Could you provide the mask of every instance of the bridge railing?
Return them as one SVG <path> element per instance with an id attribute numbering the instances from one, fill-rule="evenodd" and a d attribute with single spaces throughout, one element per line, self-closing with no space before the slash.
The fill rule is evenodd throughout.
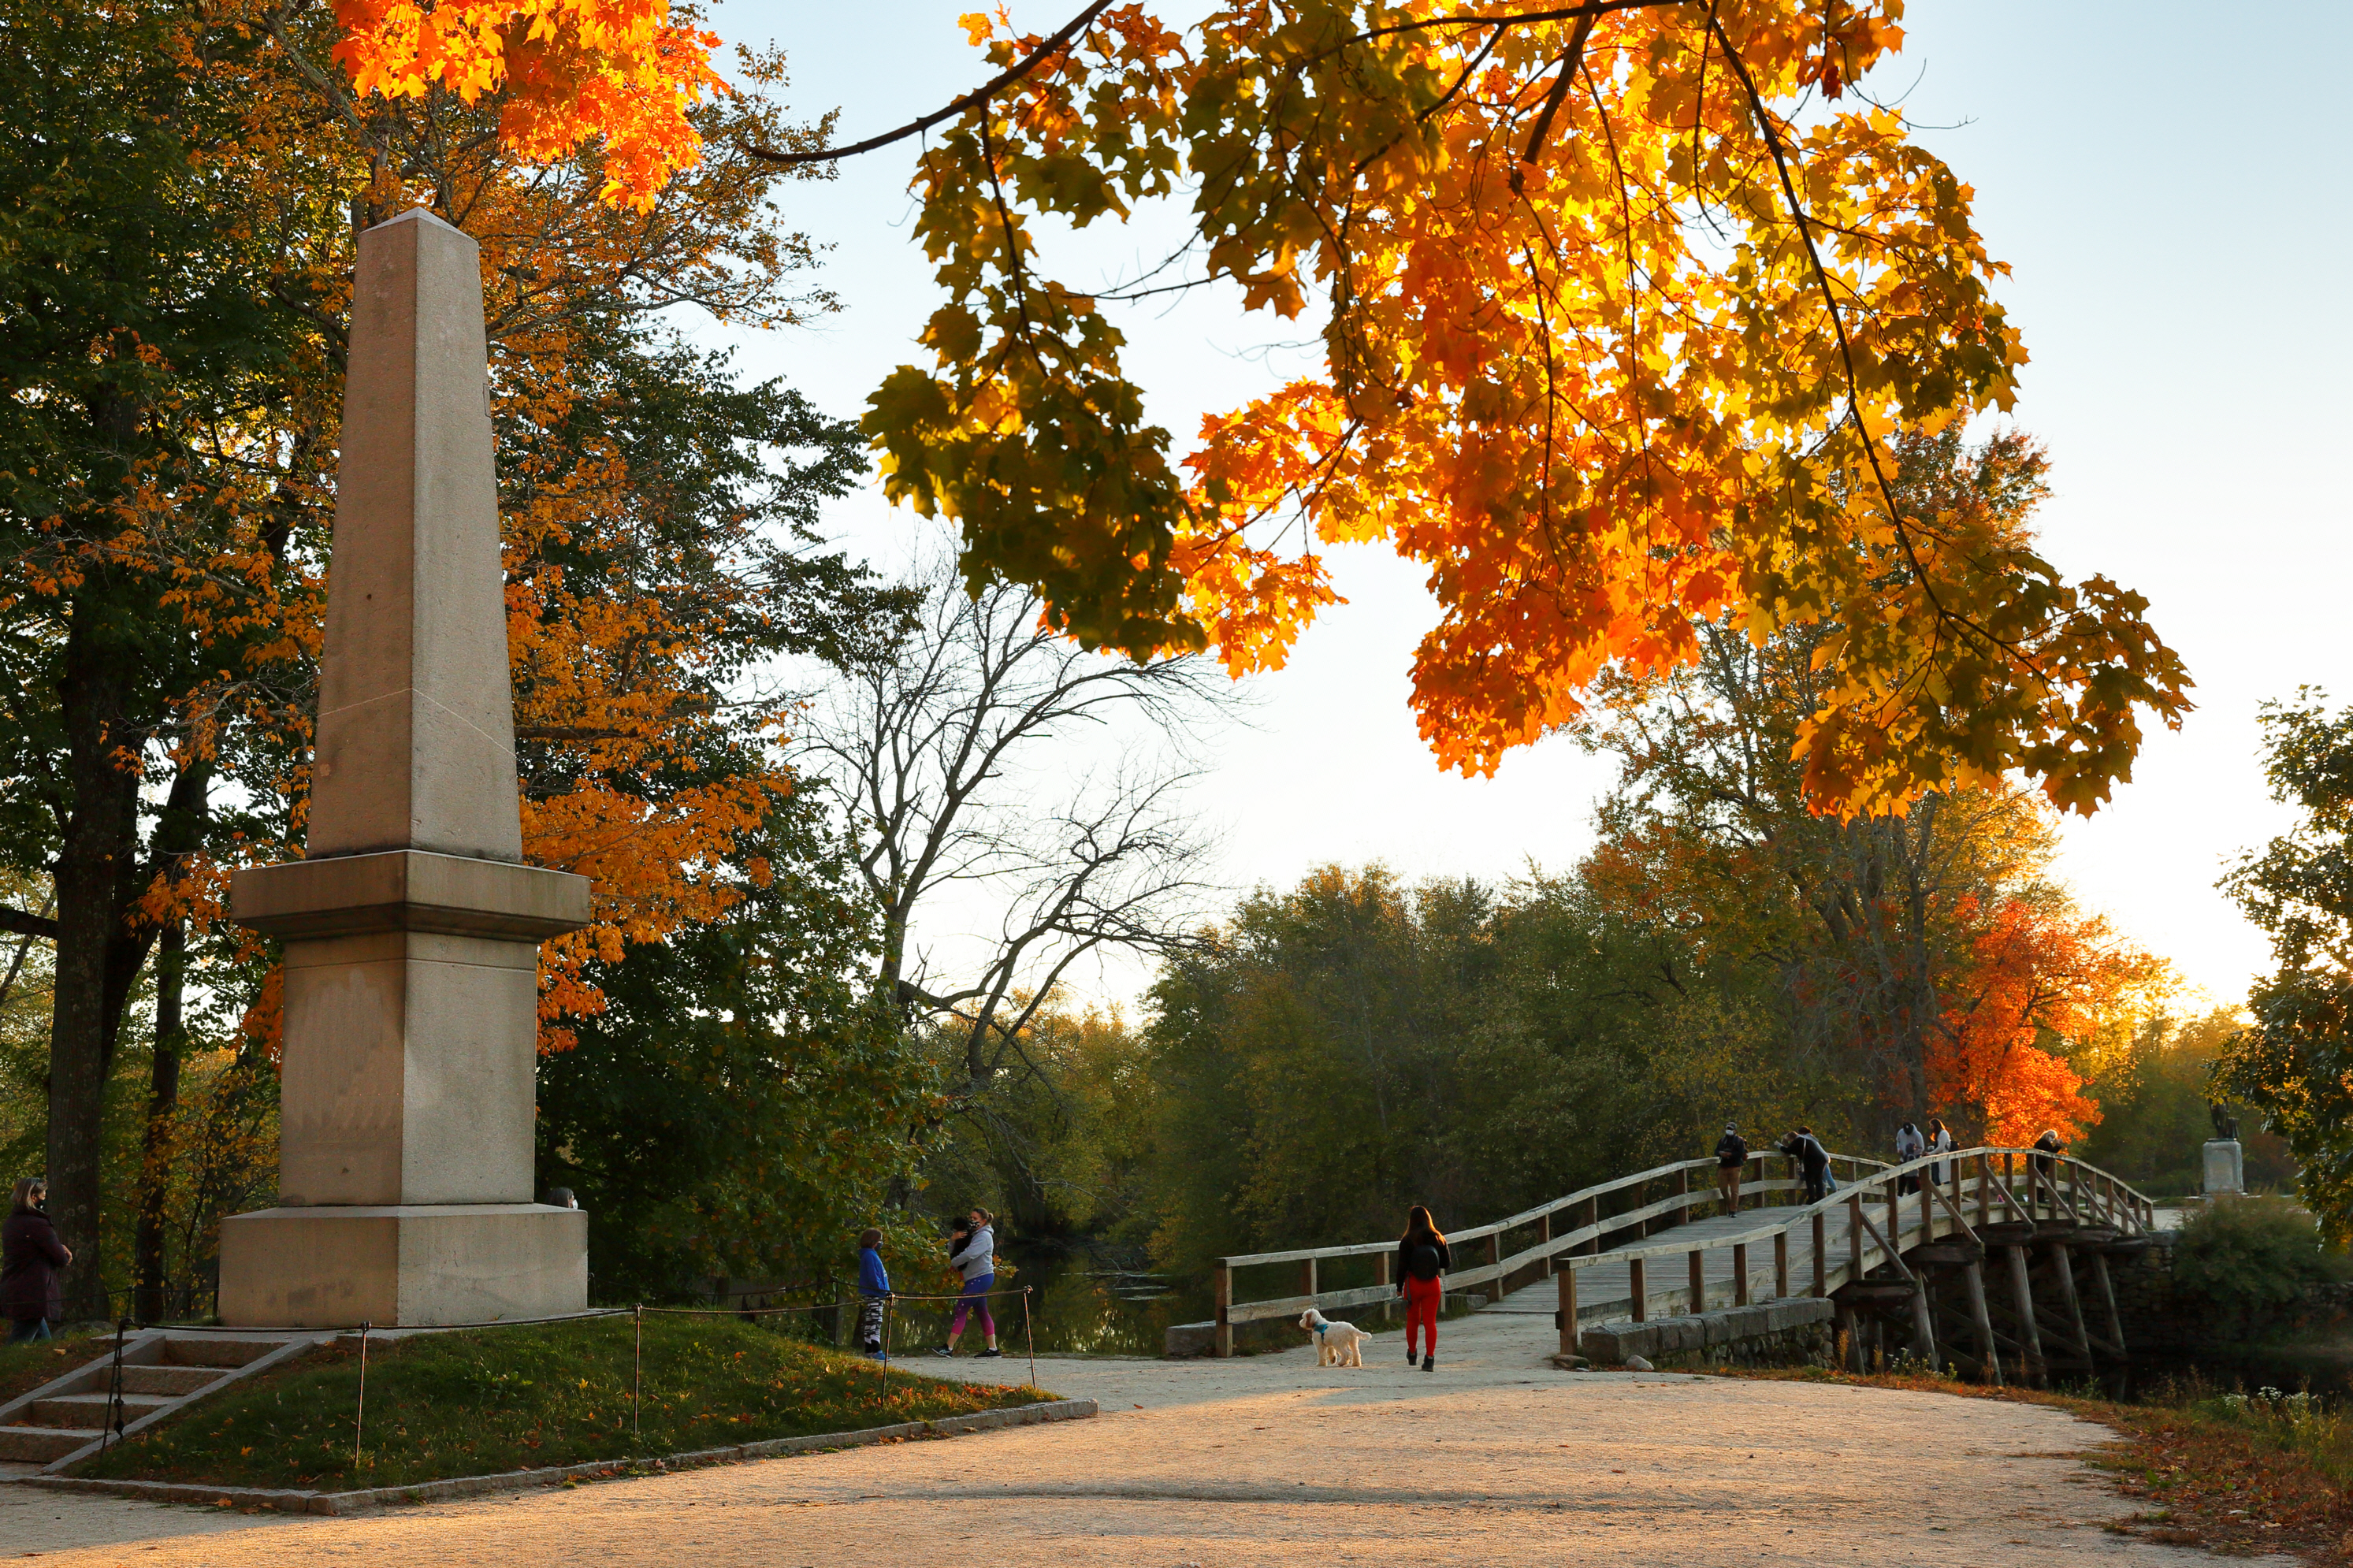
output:
<path id="1" fill-rule="evenodd" d="M 1633 1320 L 1646 1320 L 1653 1303 L 1691 1312 L 1713 1303 L 1705 1274 L 1709 1254 L 1731 1253 L 1727 1304 L 1746 1305 L 1757 1282 L 1748 1249 L 1768 1246 L 1773 1249 L 1772 1297 L 1790 1296 L 1788 1237 L 1795 1231 L 1810 1242 L 1810 1278 L 1801 1294 L 1823 1296 L 1891 1261 L 1904 1276 L 1905 1235 L 1917 1226 L 1920 1244 L 1956 1233 L 1978 1241 L 1968 1214 L 1974 1208 L 1980 1225 L 2055 1222 L 2072 1230 L 2114 1229 L 2120 1237 L 2143 1234 L 2154 1225 L 2150 1201 L 2111 1174 L 2068 1154 L 1982 1145 L 1893 1165 L 1852 1155 L 1831 1156 L 1839 1191 L 1817 1202 L 1779 1208 L 1780 1217 L 1733 1235 L 1637 1246 L 1652 1233 L 1689 1221 L 1692 1210 L 1716 1207 L 1713 1158 L 1677 1162 L 1588 1187 L 1498 1221 L 1449 1233 L 1457 1265 L 1446 1277 L 1447 1293 L 1501 1295 L 1551 1272 L 1559 1282 L 1562 1349 L 1573 1352 L 1578 1323 L 1609 1305 L 1595 1301 L 1580 1314 L 1576 1275 L 1593 1267 L 1623 1264 L 1629 1270 L 1628 1303 Z M 1398 1289 L 1390 1276 L 1395 1240 L 1231 1256 L 1219 1260 L 1216 1274 L 1216 1354 L 1230 1355 L 1237 1324 L 1390 1301 Z M 1297 1269 L 1293 1292 L 1249 1300 L 1237 1297 L 1237 1272 L 1287 1266 Z M 1377 1260 L 1374 1284 L 1337 1289 L 1321 1289 L 1321 1264 L 1369 1257 Z M 1803 1192 L 1794 1163 L 1768 1151 L 1751 1161 L 1782 1160 L 1783 1175 L 1743 1182 L 1742 1199 Z M 1686 1258 L 1690 1283 L 1683 1289 L 1653 1293 L 1647 1276 L 1649 1261 L 1681 1255 Z M 1847 1210 L 1846 1258 L 1833 1264 L 1828 1247 L 1829 1214 Z M 1630 1193 L 1635 1200 L 1620 1213 L 1601 1215 L 1601 1203 Z M 1506 1252 L 1507 1237 L 1532 1229 L 1532 1243 Z M 1671 1195 L 1646 1202 L 1651 1184 L 1672 1182 Z M 1605 1247 L 1604 1237 L 1630 1229 L 1634 1235 Z M 1694 1172 L 1707 1173 L 1707 1185 L 1694 1191 Z M 1476 1247 L 1485 1260 L 1462 1266 Z"/>

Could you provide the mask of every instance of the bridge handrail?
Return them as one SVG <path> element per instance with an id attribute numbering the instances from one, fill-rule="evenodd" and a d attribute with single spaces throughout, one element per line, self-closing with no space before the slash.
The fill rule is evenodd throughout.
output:
<path id="1" fill-rule="evenodd" d="M 1715 1170 L 1717 1163 L 1712 1155 L 1664 1164 L 1582 1189 L 1488 1224 L 1446 1232 L 1451 1243 L 1477 1241 L 1533 1223 L 1566 1209 L 1632 1186 L 1698 1169 Z M 1396 1248 L 1396 1240 L 1324 1246 L 1219 1258 L 1219 1266 L 1235 1268 L 1261 1265 L 1377 1255 Z M 1831 1152 L 1829 1159 L 1856 1168 L 1888 1169 L 1884 1163 L 1860 1156 Z M 1778 1148 L 1750 1152 L 1749 1160 L 1758 1162 L 1778 1154 Z M 1611 1220 L 1629 1223 L 1649 1210 L 1610 1215 Z M 1673 1200 L 1664 1200 L 1664 1207 L 1673 1207 Z"/>
<path id="2" fill-rule="evenodd" d="M 1925 1205 L 1932 1193 L 1952 1215 L 1951 1232 L 1978 1239 L 1963 1210 L 1963 1162 L 1978 1160 L 1978 1199 L 1981 1215 L 1997 1202 L 1984 1184 L 1991 1181 L 2003 1213 L 2015 1215 L 2018 1199 L 2008 1181 L 1995 1178 L 1988 1156 L 2003 1156 L 2049 1162 L 2050 1174 L 2037 1176 L 2031 1163 L 2026 1217 L 2033 1219 L 2035 1203 L 2044 1199 L 2084 1223 L 2086 1217 L 2061 1195 L 2056 1175 L 2062 1165 L 2069 1169 L 2069 1186 L 2081 1197 L 2087 1173 L 2107 1188 L 2109 1202 L 2123 1235 L 2146 1234 L 2154 1219 L 2152 1201 L 2116 1175 L 2070 1154 L 2029 1147 L 1982 1145 L 1933 1152 L 1896 1165 L 1842 1154 L 1831 1158 L 1862 1169 L 1821 1200 L 1781 1209 L 1778 1219 L 1734 1236 L 1713 1236 L 1696 1248 L 1690 1238 L 1561 1256 L 1605 1234 L 1669 1211 L 1712 1204 L 1715 1194 L 1684 1190 L 1667 1198 L 1558 1235 L 1548 1235 L 1515 1254 L 1447 1273 L 1448 1292 L 1500 1280 L 1541 1261 L 1552 1274 L 1570 1274 L 1599 1265 L 1686 1255 L 1774 1241 L 1836 1207 L 1903 1196 L 1895 1184 L 1948 1163 L 1955 1167 L 1949 1194 L 1941 1182 L 1923 1181 L 1916 1188 Z M 1334 1290 L 1314 1289 L 1313 1268 L 1306 1272 L 1311 1289 L 1303 1294 L 1243 1302 L 1231 1299 L 1234 1268 L 1389 1253 L 1398 1243 L 1386 1241 L 1223 1258 L 1219 1273 L 1220 1333 L 1236 1323 L 1293 1314 L 1310 1306 L 1354 1306 L 1388 1300 L 1398 1289 L 1392 1282 Z M 1660 1166 L 1580 1191 L 1499 1222 L 1451 1234 L 1453 1243 L 1486 1238 L 1614 1191 L 1715 1163 L 1712 1157 Z M 1864 1247 L 1859 1231 L 1840 1273 L 1857 1273 L 1901 1253 L 1901 1231 L 1881 1239 L 1865 1221 L 1873 1241 Z M 1801 1184 L 1788 1177 L 1747 1185 L 1749 1191 L 1786 1191 Z M 1760 1161 L 1779 1152 L 1770 1148 L 1750 1155 Z M 1817 1258 L 1817 1280 L 1824 1276 L 1823 1260 Z"/>

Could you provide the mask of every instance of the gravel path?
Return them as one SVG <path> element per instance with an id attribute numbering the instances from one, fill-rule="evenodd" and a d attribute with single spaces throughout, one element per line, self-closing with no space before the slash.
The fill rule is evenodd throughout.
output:
<path id="1" fill-rule="evenodd" d="M 1317 1369 L 1308 1350 L 1219 1363 L 1040 1359 L 1039 1381 L 1060 1394 L 1103 1401 L 1101 1419 L 334 1520 L 244 1515 L 0 1488 L 0 1556 L 37 1555 L 72 1564 L 206 1565 L 595 1563 L 596 1568 L 923 1563 L 1181 1565 L 1338 1563 L 1721 1564 L 2184 1564 L 2213 1561 L 2200 1551 L 2142 1542 L 2099 1528 L 2132 1510 L 2074 1458 L 2108 1438 L 2106 1430 L 2042 1407 L 1847 1387 L 1651 1374 L 1557 1373 L 1542 1364 L 1537 1326 L 1495 1314 L 1448 1325 L 1439 1371 L 1407 1370 L 1398 1336 L 1381 1335 L 1365 1370 Z M 1027 1372 L 1021 1363 L 960 1361 L 958 1373 Z"/>

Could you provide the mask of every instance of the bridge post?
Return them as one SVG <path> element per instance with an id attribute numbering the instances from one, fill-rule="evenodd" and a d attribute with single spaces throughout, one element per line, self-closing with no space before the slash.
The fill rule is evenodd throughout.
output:
<path id="1" fill-rule="evenodd" d="M 1981 1227 L 1990 1224 L 1991 1199 L 1991 1185 L 1989 1156 L 1982 1153 L 1976 1155 L 1978 1194 L 1978 1225 Z"/>
<path id="2" fill-rule="evenodd" d="M 1597 1234 L 1589 1235 L 1579 1249 L 1587 1255 L 1598 1254 L 1601 1249 L 1600 1240 L 1597 1229 L 1599 1222 L 1599 1195 L 1588 1199 L 1583 1206 L 1583 1216 L 1577 1228 L 1597 1230 Z"/>
<path id="3" fill-rule="evenodd" d="M 1856 1192 L 1848 1200 L 1850 1232 L 1849 1284 L 1861 1281 L 1864 1274 L 1863 1254 L 1866 1234 L 1864 1224 L 1862 1195 Z"/>
<path id="4" fill-rule="evenodd" d="M 1377 1284 L 1385 1288 L 1392 1285 L 1391 1271 L 1393 1254 L 1386 1250 L 1377 1256 Z M 1393 1314 L 1394 1297 L 1392 1293 L 1384 1298 L 1379 1309 L 1384 1321 L 1388 1321 Z"/>
<path id="5" fill-rule="evenodd" d="M 1577 1321 L 1577 1294 L 1575 1268 L 1562 1266 L 1556 1274 L 1557 1295 L 1560 1354 L 1576 1355 L 1579 1349 L 1579 1332 Z"/>
<path id="6" fill-rule="evenodd" d="M 1675 1217 L 1674 1224 L 1680 1226 L 1691 1223 L 1690 1209 L 1692 1205 L 1689 1201 L 1691 1190 L 1689 1167 L 1685 1166 L 1678 1169 L 1676 1175 L 1678 1195 L 1686 1200 L 1674 1210 Z"/>
<path id="7" fill-rule="evenodd" d="M 1775 1294 L 1777 1300 L 1789 1297 L 1788 1238 L 1786 1228 L 1777 1232 L 1774 1237 L 1775 1265 Z"/>
<path id="8" fill-rule="evenodd" d="M 1704 1253 L 1703 1249 L 1694 1248 L 1687 1254 L 1690 1312 L 1695 1315 L 1706 1310 Z"/>
<path id="9" fill-rule="evenodd" d="M 2104 1253 L 2095 1248 L 2089 1253 L 2094 1276 L 2101 1293 L 2114 1352 L 2121 1357 L 2127 1354 L 2117 1303 Z"/>
<path id="10" fill-rule="evenodd" d="M 1818 1209 L 1812 1215 L 1811 1231 L 1812 1258 L 1812 1295 L 1816 1298 L 1827 1298 L 1826 1215 Z"/>
<path id="11" fill-rule="evenodd" d="M 2064 1242 L 2053 1242 L 2051 1247 L 2051 1257 L 2055 1265 L 2063 1299 L 2073 1327 L 2077 1344 L 2081 1347 L 2088 1363 L 2092 1358 L 2092 1344 L 2073 1278 L 2071 1249 Z"/>
<path id="12" fill-rule="evenodd" d="M 1213 1275 L 1213 1294 L 1215 1323 L 1214 1355 L 1229 1359 L 1233 1353 L 1233 1331 L 1229 1314 L 1232 1301 L 1233 1271 L 1230 1264 L 1220 1260 Z"/>
<path id="13" fill-rule="evenodd" d="M 1495 1278 L 1491 1288 L 1489 1299 L 1492 1303 L 1500 1304 L 1504 1295 L 1504 1280 L 1502 1267 L 1503 1256 L 1503 1233 L 1499 1231 L 1491 1235 L 1488 1240 L 1488 1261 L 1496 1270 Z"/>
<path id="14" fill-rule="evenodd" d="M 1318 1292 L 1318 1261 L 1310 1258 L 1301 1263 L 1299 1279 L 1301 1294 L 1310 1299 L 1310 1305 Z"/>
<path id="15" fill-rule="evenodd" d="M 1933 1372 L 1938 1363 L 1928 1273 L 1924 1269 L 1915 1272 L 1914 1293 L 1910 1300 L 1915 1355 L 1928 1365 Z"/>
<path id="16" fill-rule="evenodd" d="M 2023 1245 L 2010 1245 L 2004 1248 L 2007 1253 L 2014 1313 L 2020 1324 L 2025 1359 L 2025 1375 L 2031 1380 L 2047 1383 L 2047 1369 L 2043 1359 L 2031 1292 L 2025 1250 Z"/>
<path id="17" fill-rule="evenodd" d="M 1647 1321 L 1647 1300 L 1646 1258 L 1636 1257 L 1628 1259 L 1630 1289 L 1633 1322 L 1641 1322 Z"/>
<path id="18" fill-rule="evenodd" d="M 2002 1384 L 1999 1354 L 1983 1286 L 1982 1270 L 1977 1261 L 1966 1265 L 1964 1272 L 1966 1292 L 1983 1365 L 1989 1381 L 1998 1387 Z"/>
<path id="19" fill-rule="evenodd" d="M 1732 1247 L 1734 1287 L 1733 1303 L 1736 1306 L 1749 1305 L 1748 1264 L 1747 1247 L 1746 1243 L 1735 1243 Z"/>
<path id="20" fill-rule="evenodd" d="M 1548 1246 L 1552 1239 L 1552 1211 L 1548 1210 L 1538 1220 L 1540 1245 Z M 1541 1279 L 1549 1275 L 1554 1271 L 1554 1259 L 1548 1250 L 1542 1258 L 1537 1278 Z"/>

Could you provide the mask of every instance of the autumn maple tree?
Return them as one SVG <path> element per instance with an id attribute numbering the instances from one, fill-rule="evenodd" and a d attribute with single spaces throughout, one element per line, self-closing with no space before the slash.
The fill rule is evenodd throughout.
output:
<path id="1" fill-rule="evenodd" d="M 1836 812 L 1900 807 L 1929 788 L 2026 774 L 2061 806 L 2089 813 L 2129 771 L 2144 711 L 2172 724 L 2187 708 L 2185 670 L 2143 618 L 2144 600 L 2102 575 L 2070 584 L 2031 544 L 1975 510 L 1906 508 L 1891 487 L 1885 440 L 2010 407 L 2025 353 L 1992 289 L 2006 271 L 1975 234 L 1969 188 L 1859 85 L 1901 47 L 1903 0 L 1613 0 L 1472 7 L 1433 0 L 1232 0 L 1181 31 L 1143 7 L 1097 1 L 1047 37 L 1018 32 L 1004 11 L 963 19 L 999 72 L 977 89 L 897 131 L 830 151 L 754 149 L 786 163 L 842 157 L 923 132 L 918 229 L 945 296 L 922 334 L 934 363 L 892 373 L 866 417 L 892 495 L 959 523 L 968 580 L 1002 576 L 1037 588 L 1050 623 L 1085 644 L 1139 656 L 1211 646 L 1236 673 L 1275 666 L 1334 592 L 1319 545 L 1375 540 L 1425 565 L 1442 613 L 1415 658 L 1413 707 L 1440 761 L 1473 772 L 1575 718 L 1602 671 L 1657 672 L 1696 658 L 1696 626 L 1730 614 L 1752 635 L 1817 625 L 1831 681 L 1799 736 L 1810 800 Z M 1247 309 L 1318 323 L 1324 369 L 1206 422 L 1189 455 L 1148 419 L 1103 305 L 1202 282 L 1230 285 Z M 1190 201 L 1190 251 L 1133 289 L 1076 289 L 1043 266 L 1044 228 L 1121 217 L 1157 197 Z M 365 14 L 366 86 L 468 78 L 414 5 Z M 512 83 L 585 132 L 603 111 L 561 71 Z M 669 63 L 674 91 L 700 90 L 704 67 L 681 53 Z M 533 7 L 498 26 L 570 39 Z"/>

